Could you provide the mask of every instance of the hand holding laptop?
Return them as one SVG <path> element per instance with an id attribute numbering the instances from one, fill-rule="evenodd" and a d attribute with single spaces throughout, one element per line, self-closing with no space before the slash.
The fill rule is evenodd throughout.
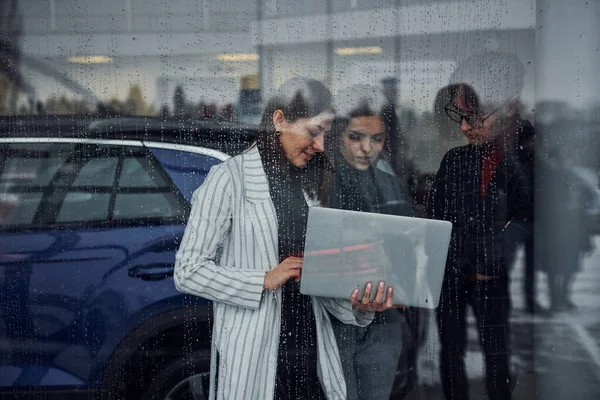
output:
<path id="1" fill-rule="evenodd" d="M 352 293 L 350 299 L 353 308 L 364 311 L 371 311 L 375 312 L 384 311 L 391 308 L 407 308 L 393 304 L 393 290 L 390 285 L 387 290 L 387 295 L 384 302 L 385 283 L 381 280 L 378 285 L 375 299 L 371 302 L 372 283 L 368 282 L 365 287 L 364 294 L 361 300 L 358 299 L 359 291 L 357 287 Z M 294 278 L 299 281 L 301 273 L 303 258 L 299 257 L 288 257 L 281 263 L 271 270 L 267 271 L 264 280 L 264 290 L 276 290 L 283 286 L 288 280 Z"/>
<path id="2" fill-rule="evenodd" d="M 388 286 L 387 291 L 387 295 L 385 301 L 383 299 L 385 288 L 385 281 L 380 281 L 378 285 L 375 299 L 371 301 L 372 282 L 368 282 L 366 285 L 363 296 L 361 301 L 358 300 L 359 290 L 358 288 L 353 291 L 350 300 L 353 308 L 364 311 L 381 312 L 393 308 L 407 308 L 406 306 L 393 304 L 393 290 L 392 286 Z"/>
<path id="3" fill-rule="evenodd" d="M 309 211 L 300 285 L 300 294 L 342 299 L 348 299 L 348 293 L 352 293 L 350 300 L 356 308 L 367 310 L 388 309 L 390 302 L 399 308 L 410 307 L 434 308 L 438 306 L 451 236 L 452 223 L 445 221 L 315 207 L 311 207 Z M 381 289 L 372 288 L 381 281 L 385 281 L 378 299 L 373 292 Z M 393 299 L 386 295 L 390 285 L 393 289 Z M 365 283 L 371 282 L 372 286 L 363 290 Z"/>

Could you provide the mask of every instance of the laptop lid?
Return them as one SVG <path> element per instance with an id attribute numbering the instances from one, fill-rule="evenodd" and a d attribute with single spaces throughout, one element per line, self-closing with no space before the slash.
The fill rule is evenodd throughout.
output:
<path id="1" fill-rule="evenodd" d="M 450 239 L 452 223 L 444 221 L 316 207 L 311 207 L 309 212 L 300 290 L 302 294 L 347 299 L 355 288 L 359 288 L 359 297 L 362 296 L 365 284 L 370 281 L 375 285 L 381 280 L 394 289 L 394 304 L 426 308 L 434 308 L 438 305 Z M 376 290 L 372 290 L 372 297 L 374 300 Z"/>

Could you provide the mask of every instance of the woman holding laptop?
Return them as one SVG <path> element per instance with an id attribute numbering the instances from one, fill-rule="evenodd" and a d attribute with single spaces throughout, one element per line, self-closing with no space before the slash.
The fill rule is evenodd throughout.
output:
<path id="1" fill-rule="evenodd" d="M 398 177 L 391 166 L 403 165 L 403 160 L 394 160 L 399 142 L 398 122 L 393 104 L 378 87 L 357 85 L 342 91 L 336 96 L 335 107 L 337 112 L 329 139 L 335 170 L 329 204 L 333 208 L 365 212 L 412 216 L 413 209 L 408 189 Z M 365 399 L 390 399 L 395 376 L 403 349 L 404 316 L 399 310 L 391 309 L 377 315 L 372 324 L 366 327 L 353 326 L 334 321 L 333 326 L 340 352 L 350 400 Z"/>
<path id="2" fill-rule="evenodd" d="M 324 138 L 333 118 L 330 93 L 320 82 L 303 78 L 294 78 L 283 85 L 267 105 L 262 118 L 256 143 L 244 153 L 212 168 L 204 183 L 193 195 L 192 210 L 176 260 L 174 282 L 180 291 L 203 297 L 214 301 L 214 317 L 211 358 L 211 399 L 346 399 L 346 387 L 331 320 L 366 327 L 373 319 L 375 311 L 383 311 L 392 307 L 391 287 L 386 290 L 382 281 L 375 289 L 368 283 L 363 299 L 358 299 L 358 289 L 349 295 L 349 301 L 300 295 L 298 281 L 300 277 L 308 209 L 310 205 L 327 204 L 328 184 L 331 178 L 331 166 L 323 154 Z M 371 290 L 377 290 L 376 300 L 370 301 Z"/>

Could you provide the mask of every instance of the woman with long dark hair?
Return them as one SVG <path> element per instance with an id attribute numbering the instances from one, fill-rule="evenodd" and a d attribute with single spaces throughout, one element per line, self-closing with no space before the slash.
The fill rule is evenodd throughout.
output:
<path id="1" fill-rule="evenodd" d="M 303 251 L 309 205 L 327 204 L 327 183 L 331 170 L 328 160 L 323 156 L 324 138 L 333 117 L 330 94 L 320 82 L 303 78 L 295 78 L 285 83 L 266 106 L 256 144 L 244 153 L 212 168 L 203 185 L 194 193 L 192 211 L 177 257 L 174 279 L 177 289 L 215 301 L 211 362 L 211 399 L 346 399 L 346 388 L 335 338 L 331 326 L 331 320 L 335 318 L 342 323 L 366 326 L 373 320 L 373 311 L 382 311 L 392 307 L 391 287 L 387 291 L 387 299 L 383 302 L 385 287 L 382 281 L 378 286 L 375 300 L 370 302 L 371 284 L 367 284 L 363 299 L 359 300 L 357 289 L 350 296 L 350 301 L 300 295 L 298 282 L 301 272 Z"/>
<path id="2" fill-rule="evenodd" d="M 393 166 L 403 165 L 404 161 L 393 158 L 400 156 L 393 149 L 397 147 L 399 135 L 396 113 L 393 104 L 379 88 L 357 84 L 337 94 L 335 104 L 337 113 L 330 137 L 330 146 L 335 171 L 330 196 L 329 207 L 365 212 L 412 216 L 413 210 L 408 189 L 397 175 Z M 401 310 L 392 309 L 378 314 L 372 324 L 366 327 L 351 326 L 334 321 L 333 325 L 340 352 L 348 389 L 348 399 L 390 399 L 395 376 L 405 344 L 403 338 L 405 321 Z"/>

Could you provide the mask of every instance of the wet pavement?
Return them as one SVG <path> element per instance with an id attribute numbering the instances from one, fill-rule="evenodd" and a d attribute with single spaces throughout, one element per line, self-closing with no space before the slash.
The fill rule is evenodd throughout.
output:
<path id="1" fill-rule="evenodd" d="M 573 291 L 573 299 L 578 308 L 573 311 L 557 313 L 546 316 L 533 316 L 524 312 L 524 303 L 522 293 L 522 253 L 517 260 L 511 276 L 511 293 L 513 304 L 511 319 L 511 364 L 516 381 L 513 399 L 543 399 L 596 400 L 600 398 L 600 237 L 596 237 L 594 253 L 584 259 L 582 268 L 575 281 Z M 414 399 L 443 399 L 439 373 L 437 330 L 432 319 L 427 342 L 421 351 L 419 366 L 419 387 L 409 398 Z M 470 314 L 466 357 L 467 373 L 469 378 L 471 399 L 487 399 L 484 381 L 483 357 L 479 345 L 479 339 L 474 324 L 474 318 Z M 540 273 L 536 284 L 538 300 L 543 305 L 549 305 L 549 301 L 545 275 Z"/>

